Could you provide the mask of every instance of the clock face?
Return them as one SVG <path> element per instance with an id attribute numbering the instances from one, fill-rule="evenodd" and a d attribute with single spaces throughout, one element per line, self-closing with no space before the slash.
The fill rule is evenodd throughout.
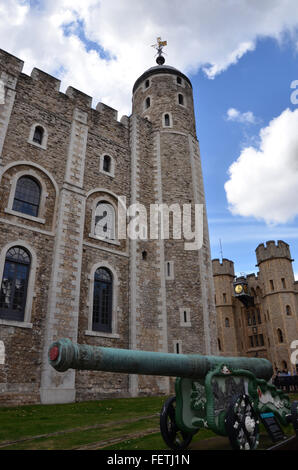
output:
<path id="1" fill-rule="evenodd" d="M 243 290 L 243 289 L 242 285 L 238 284 L 237 286 L 236 284 L 235 290 L 236 294 L 240 294 Z"/>

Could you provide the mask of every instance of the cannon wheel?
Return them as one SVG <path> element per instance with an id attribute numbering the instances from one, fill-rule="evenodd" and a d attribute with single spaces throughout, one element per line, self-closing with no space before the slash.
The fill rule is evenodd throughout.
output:
<path id="1" fill-rule="evenodd" d="M 175 419 L 176 397 L 174 396 L 166 400 L 162 408 L 160 415 L 160 426 L 161 434 L 165 442 L 170 448 L 175 450 L 184 449 L 189 445 L 192 439 L 193 434 L 187 433 L 182 431 L 177 427 Z"/>
<path id="2" fill-rule="evenodd" d="M 257 413 L 253 409 L 252 403 L 248 395 L 243 394 L 239 395 L 235 395 L 232 399 L 226 415 L 225 423 L 226 429 L 232 448 L 236 450 L 253 450 L 257 448 L 259 441 L 259 422 Z"/>
<path id="3" fill-rule="evenodd" d="M 298 437 L 298 401 L 294 401 L 291 406 L 291 420 L 295 431 Z"/>

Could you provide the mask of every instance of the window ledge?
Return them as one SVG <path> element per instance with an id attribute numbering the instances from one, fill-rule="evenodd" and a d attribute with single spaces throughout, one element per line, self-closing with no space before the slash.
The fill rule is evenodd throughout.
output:
<path id="1" fill-rule="evenodd" d="M 90 233 L 89 234 L 89 238 L 91 238 L 96 240 L 105 242 L 111 244 L 115 245 L 120 246 L 120 242 L 119 241 L 106 238 L 102 238 L 98 236 L 98 237 Z"/>
<path id="2" fill-rule="evenodd" d="M 43 150 L 47 150 L 47 147 L 45 145 L 39 144 L 38 143 L 33 141 L 29 139 L 27 142 L 30 144 L 35 146 Z"/>
<path id="3" fill-rule="evenodd" d="M 43 224 L 46 222 L 44 218 L 41 218 L 22 213 L 11 209 L 6 208 L 5 207 L 4 212 L 8 214 L 13 215 L 33 221 Z"/>
<path id="4" fill-rule="evenodd" d="M 114 174 L 113 172 L 109 172 L 105 171 L 102 169 L 100 169 L 100 172 L 105 175 L 110 176 L 108 177 L 114 178 Z"/>
<path id="5" fill-rule="evenodd" d="M 11 326 L 15 327 L 26 328 L 31 329 L 33 325 L 31 324 L 33 323 L 23 322 L 13 321 L 4 319 L 0 319 L 0 325 Z"/>
<path id="6" fill-rule="evenodd" d="M 86 330 L 85 333 L 85 335 L 91 336 L 102 337 L 118 339 L 120 338 L 120 335 L 115 333 L 97 332 L 99 331 Z"/>

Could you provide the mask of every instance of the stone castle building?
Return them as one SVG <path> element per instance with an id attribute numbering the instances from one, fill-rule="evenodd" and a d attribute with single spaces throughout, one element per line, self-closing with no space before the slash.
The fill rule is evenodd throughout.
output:
<path id="1" fill-rule="evenodd" d="M 216 259 L 212 260 L 215 291 L 215 300 L 217 313 L 218 335 L 218 346 L 220 355 L 265 357 L 270 360 L 275 371 L 289 370 L 293 374 L 298 367 L 291 363 L 291 355 L 297 347 L 291 348 L 292 341 L 298 341 L 298 281 L 295 282 L 289 245 L 283 241 L 267 241 L 265 246 L 262 242 L 256 249 L 258 273 L 239 277 L 235 276 L 233 261 L 226 259 Z"/>
<path id="2" fill-rule="evenodd" d="M 181 353 L 217 354 L 216 316 L 208 231 L 199 146 L 196 134 L 192 87 L 189 78 L 175 68 L 162 64 L 152 67 L 136 80 L 133 89 L 132 114 L 117 120 L 117 111 L 102 103 L 93 108 L 91 97 L 72 87 L 61 93 L 59 80 L 35 68 L 29 76 L 22 73 L 23 61 L 2 50 L 0 54 L 0 82 L 3 99 L 0 105 L 0 340 L 2 351 L 0 366 L 0 403 L 9 405 L 25 403 L 54 403 L 110 397 L 168 393 L 171 382 L 168 378 L 92 372 L 88 371 L 59 374 L 48 365 L 48 347 L 54 340 L 66 337 L 75 342 L 101 346 Z M 185 250 L 184 239 L 135 239 L 117 237 L 118 211 L 140 202 L 149 211 L 150 204 L 202 204 L 204 208 L 204 224 L 203 245 L 200 250 Z"/>

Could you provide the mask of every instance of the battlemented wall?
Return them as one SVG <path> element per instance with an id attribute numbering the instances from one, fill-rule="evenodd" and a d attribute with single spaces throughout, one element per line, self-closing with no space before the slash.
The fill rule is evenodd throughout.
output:
<path id="1" fill-rule="evenodd" d="M 10 246 L 22 246 L 29 250 L 32 259 L 24 323 L 0 319 L 0 338 L 5 344 L 5 363 L 0 365 L 0 404 L 40 403 L 54 403 L 110 397 L 169 393 L 174 382 L 166 378 L 102 373 L 69 371 L 61 375 L 49 367 L 47 357 L 49 345 L 58 338 L 67 337 L 76 342 L 100 346 L 186 353 L 217 353 L 216 319 L 208 229 L 199 146 L 196 137 L 192 90 L 189 79 L 175 69 L 152 68 L 143 80 L 141 76 L 133 94 L 133 111 L 131 116 L 117 120 L 117 111 L 100 102 L 92 109 L 92 98 L 71 86 L 61 94 L 59 80 L 37 69 L 29 76 L 22 73 L 23 62 L 0 50 L 0 77 L 5 83 L 5 102 L 0 108 L 0 273 L 2 277 L 6 253 Z M 118 196 L 125 196 L 127 206 L 141 202 L 149 213 L 151 204 L 204 204 L 203 249 L 186 252 L 183 240 L 128 240 L 103 241 L 94 236 L 95 209 L 98 201 L 108 202 L 118 211 Z M 106 267 L 113 274 L 113 296 L 112 329 L 110 333 L 92 331 L 94 273 L 98 267 Z M 17 181 L 21 175 L 32 175 L 42 186 L 41 210 L 38 217 L 27 216 L 11 209 Z M 44 127 L 46 136 L 41 145 L 37 145 L 31 137 L 36 124 Z M 103 172 L 102 160 L 105 153 L 111 157 L 113 172 Z M 150 95 L 150 107 L 144 109 L 144 101 Z M 169 115 L 169 126 L 164 126 L 165 113 Z"/>
<path id="2" fill-rule="evenodd" d="M 13 104 L 6 98 L 4 107 L 0 106 L 0 122 L 6 122 L 0 129 L 2 140 L 1 169 L 1 219 L 0 244 L 4 251 L 8 241 L 28 246 L 36 258 L 36 270 L 30 322 L 21 325 L 4 320 L 0 321 L 1 334 L 6 350 L 6 362 L 1 368 L 1 403 L 39 402 L 40 398 L 46 402 L 63 401 L 75 396 L 75 375 L 72 371 L 63 376 L 49 369 L 47 365 L 47 347 L 53 340 L 65 336 L 77 341 L 113 346 L 128 347 L 128 247 L 124 239 L 117 247 L 90 237 L 90 225 L 92 202 L 101 196 L 110 197 L 117 204 L 117 194 L 126 195 L 129 204 L 130 194 L 130 160 L 129 133 L 125 119 L 124 124 L 117 121 L 117 112 L 101 103 L 95 109 L 91 109 L 92 98 L 71 87 L 64 93 L 59 92 L 60 80 L 34 68 L 30 77 L 21 72 L 23 63 L 1 50 L 1 78 L 14 87 Z M 117 267 L 119 285 L 117 310 L 117 329 L 119 338 L 88 337 L 86 321 L 90 288 L 90 273 L 93 265 L 107 261 Z M 46 195 L 42 221 L 15 213 L 8 208 L 15 177 L 21 174 L 30 174 L 41 182 Z M 107 382 L 97 376 L 93 393 L 83 384 L 81 397 L 95 396 L 100 389 L 104 394 L 120 388 L 113 378 Z M 29 141 L 31 126 L 36 123 L 41 124 L 47 131 L 47 144 L 45 149 Z M 116 178 L 101 174 L 98 161 L 103 153 L 109 153 L 116 161 Z M 121 387 L 127 394 L 127 378 L 122 378 Z M 80 379 L 78 378 L 78 391 L 77 398 L 80 398 Z M 10 98 L 8 87 L 5 94 Z"/>
<path id="3" fill-rule="evenodd" d="M 290 344 L 298 338 L 298 307 L 297 282 L 295 282 L 289 245 L 283 241 L 260 243 L 256 249 L 257 264 L 260 271 L 256 274 L 252 273 L 245 276 L 249 291 L 253 301 L 253 305 L 245 305 L 235 296 L 233 288 L 233 261 L 223 260 L 222 264 L 217 260 L 212 260 L 216 297 L 217 320 L 219 325 L 218 338 L 222 347 L 220 353 L 224 355 L 231 352 L 231 345 L 234 355 L 267 357 L 272 362 L 274 369 L 295 371 L 295 365 L 291 363 L 291 355 L 293 351 Z M 224 320 L 232 317 L 233 321 L 228 324 Z M 222 299 L 226 292 L 226 301 Z"/>

